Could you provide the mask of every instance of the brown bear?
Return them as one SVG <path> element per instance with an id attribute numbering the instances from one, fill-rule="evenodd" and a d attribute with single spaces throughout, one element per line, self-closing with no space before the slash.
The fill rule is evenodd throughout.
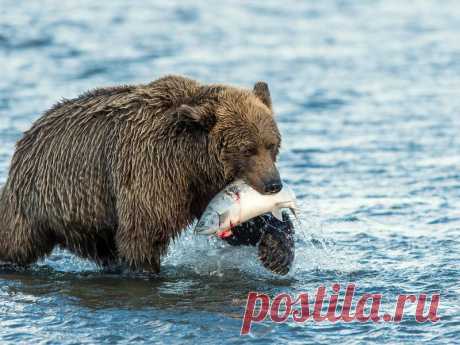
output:
<path id="1" fill-rule="evenodd" d="M 131 268 L 159 272 L 160 258 L 167 249 L 169 242 L 200 215 L 212 197 L 227 184 L 237 178 L 242 178 L 261 193 L 275 193 L 282 188 L 280 178 L 275 163 L 280 144 L 280 134 L 274 119 L 269 91 L 266 83 L 257 82 L 252 91 L 224 85 L 203 85 L 189 78 L 178 76 L 168 76 L 147 84 L 96 89 L 74 99 L 61 101 L 38 119 L 17 144 L 7 179 L 0 196 L 0 260 L 25 266 L 49 254 L 57 244 L 80 256 L 104 265 L 120 262 L 127 263 Z"/>

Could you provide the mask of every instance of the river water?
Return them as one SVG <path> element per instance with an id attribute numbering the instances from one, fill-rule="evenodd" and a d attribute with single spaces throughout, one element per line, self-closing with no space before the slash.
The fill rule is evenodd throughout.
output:
<path id="1" fill-rule="evenodd" d="M 205 82 L 223 82 L 250 88 L 257 79 L 269 82 L 283 142 L 279 165 L 283 178 L 292 185 L 301 202 L 301 222 L 297 226 L 295 264 L 287 277 L 272 276 L 259 265 L 255 249 L 230 247 L 187 231 L 170 249 L 159 277 L 104 271 L 57 248 L 52 256 L 26 270 L 1 269 L 0 276 L 0 340 L 2 344 L 225 343 L 353 344 L 438 343 L 443 344 L 460 343 L 460 116 L 460 4 L 456 1 L 292 1 L 112 1 L 108 2 L 43 0 L 23 2 L 0 0 L 0 183 L 4 183 L 15 142 L 41 113 L 62 97 L 71 98 L 88 89 L 109 85 L 147 82 L 169 73 L 184 74 Z M 321 284 L 329 289 L 335 282 L 344 287 L 350 281 L 357 285 L 357 294 L 380 293 L 384 296 L 381 309 L 392 312 L 398 294 L 440 293 L 439 322 L 416 323 L 411 305 L 400 323 L 293 322 L 256 324 L 249 335 L 240 337 L 241 320 L 248 292 L 313 294 Z"/>

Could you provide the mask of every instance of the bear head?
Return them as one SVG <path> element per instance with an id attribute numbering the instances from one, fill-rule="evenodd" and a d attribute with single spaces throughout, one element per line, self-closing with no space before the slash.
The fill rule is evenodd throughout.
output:
<path id="1" fill-rule="evenodd" d="M 228 182 L 238 179 L 242 179 L 259 192 L 265 194 L 272 194 L 281 190 L 282 184 L 278 170 L 275 165 L 281 142 L 281 136 L 274 118 L 270 94 L 268 86 L 265 82 L 257 82 L 252 90 L 247 90 L 226 86 L 204 86 L 191 104 L 182 104 L 178 110 L 180 117 L 204 129 L 207 136 L 209 155 L 215 157 L 219 164 L 218 168 Z"/>

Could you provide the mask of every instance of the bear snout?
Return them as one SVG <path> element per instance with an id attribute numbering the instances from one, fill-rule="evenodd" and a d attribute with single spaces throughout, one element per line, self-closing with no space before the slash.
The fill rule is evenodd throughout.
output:
<path id="1" fill-rule="evenodd" d="M 264 194 L 274 194 L 279 192 L 282 188 L 282 183 L 280 179 L 274 179 L 264 183 Z"/>
<path id="2" fill-rule="evenodd" d="M 274 194 L 279 192 L 282 188 L 282 183 L 279 172 L 274 163 L 272 166 L 262 180 L 263 182 L 263 194 Z"/>
<path id="3" fill-rule="evenodd" d="M 266 195 L 278 193 L 282 188 L 282 182 L 278 170 L 273 162 L 262 164 L 260 162 L 253 165 L 253 169 L 250 169 L 247 173 L 244 179 L 245 179 L 247 183 L 260 193 Z"/>

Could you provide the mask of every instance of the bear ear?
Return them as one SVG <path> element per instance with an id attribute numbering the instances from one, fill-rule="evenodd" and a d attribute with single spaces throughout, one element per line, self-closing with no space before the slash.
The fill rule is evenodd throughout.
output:
<path id="1" fill-rule="evenodd" d="M 199 125 L 205 129 L 209 129 L 215 124 L 216 120 L 214 115 L 204 106 L 192 106 L 185 104 L 183 104 L 178 107 L 176 111 L 178 118 L 179 122 L 182 122 L 188 124 L 194 124 Z"/>
<path id="2" fill-rule="evenodd" d="M 254 86 L 253 92 L 270 110 L 272 107 L 272 105 L 270 93 L 268 85 L 266 82 L 258 81 Z"/>

